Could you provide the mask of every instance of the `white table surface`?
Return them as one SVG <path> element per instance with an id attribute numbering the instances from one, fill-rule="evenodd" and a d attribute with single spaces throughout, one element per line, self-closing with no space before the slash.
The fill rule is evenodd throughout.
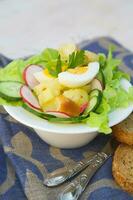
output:
<path id="1" fill-rule="evenodd" d="M 11 58 L 15 58 L 36 53 L 40 51 L 46 47 L 55 47 L 62 43 L 71 42 L 79 42 L 85 39 L 90 39 L 94 37 L 107 35 L 113 37 L 130 49 L 133 50 L 133 0 L 0 0 L 0 51 Z"/>

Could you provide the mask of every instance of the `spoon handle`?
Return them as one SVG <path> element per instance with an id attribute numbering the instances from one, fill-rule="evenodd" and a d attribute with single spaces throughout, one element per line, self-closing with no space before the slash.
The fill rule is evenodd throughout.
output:
<path id="1" fill-rule="evenodd" d="M 45 179 L 44 184 L 50 187 L 56 186 L 63 183 L 64 182 L 69 179 L 73 177 L 77 174 L 82 171 L 89 165 L 97 158 L 97 154 L 94 155 L 90 158 L 86 158 L 81 161 L 76 163 L 76 164 L 69 166 L 64 169 L 59 169 L 58 172 L 54 172 L 48 175 L 49 176 Z"/>
<path id="2" fill-rule="evenodd" d="M 82 172 L 78 179 L 79 180 L 73 181 L 66 186 L 63 191 L 59 194 L 58 199 L 59 200 L 67 200 L 65 199 L 70 200 L 68 199 L 73 200 L 77 200 L 82 193 L 85 189 L 89 182 L 91 178 L 95 173 L 103 164 L 109 157 L 109 155 L 108 155 L 103 152 L 99 153 L 98 153 L 93 160 L 86 170 Z"/>
<path id="3" fill-rule="evenodd" d="M 92 160 L 95 160 L 97 156 L 97 154 L 93 156 L 92 157 L 92 158 L 87 159 L 89 158 L 85 159 L 84 159 L 76 163 L 72 168 L 68 170 L 68 178 L 71 178 L 83 170 L 89 165 L 94 161 Z"/>

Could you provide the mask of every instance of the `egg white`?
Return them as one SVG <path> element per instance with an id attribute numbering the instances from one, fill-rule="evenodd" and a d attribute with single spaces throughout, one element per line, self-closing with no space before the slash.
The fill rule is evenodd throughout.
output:
<path id="1" fill-rule="evenodd" d="M 67 87 L 72 88 L 80 87 L 85 85 L 92 81 L 95 76 L 96 76 L 99 71 L 99 67 L 100 67 L 98 62 L 92 62 L 88 64 L 87 71 L 83 72 L 85 73 L 79 74 L 75 74 L 68 71 L 62 72 L 58 74 L 58 79 L 60 83 L 61 84 Z"/>

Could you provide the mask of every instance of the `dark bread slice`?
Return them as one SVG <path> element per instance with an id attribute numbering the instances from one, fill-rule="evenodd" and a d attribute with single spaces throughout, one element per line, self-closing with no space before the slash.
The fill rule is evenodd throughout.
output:
<path id="1" fill-rule="evenodd" d="M 117 139 L 116 140 L 122 143 L 128 144 L 129 145 L 133 145 L 133 114 L 131 114 L 127 119 L 117 125 L 116 125 L 112 128 L 113 132 L 113 136 Z"/>
<path id="2" fill-rule="evenodd" d="M 120 144 L 117 148 L 114 155 L 113 159 L 112 170 L 113 176 L 115 180 L 122 189 L 130 193 L 133 193 L 133 146 L 131 146 L 124 144 Z"/>

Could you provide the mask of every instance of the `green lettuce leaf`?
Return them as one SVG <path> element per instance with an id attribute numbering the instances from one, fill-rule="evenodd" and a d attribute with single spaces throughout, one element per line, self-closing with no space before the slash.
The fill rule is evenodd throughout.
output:
<path id="1" fill-rule="evenodd" d="M 133 86 L 129 88 L 128 92 L 128 96 L 129 102 L 133 102 Z"/>
<path id="2" fill-rule="evenodd" d="M 106 61 L 103 71 L 105 77 L 105 81 L 106 83 L 110 82 L 113 78 L 113 74 L 114 70 L 116 70 L 119 65 L 121 64 L 121 60 L 114 58 L 113 57 L 112 52 L 112 48 L 110 48 L 109 51 Z"/>
<path id="3" fill-rule="evenodd" d="M 41 54 L 37 55 L 36 55 L 29 58 L 25 60 L 25 64 L 26 66 L 29 65 L 34 64 L 38 65 L 45 66 L 45 61 L 44 63 L 43 55 Z"/>
<path id="4" fill-rule="evenodd" d="M 114 79 L 112 83 L 113 84 L 108 84 L 103 92 L 103 95 L 104 97 L 107 101 L 110 106 L 111 110 L 112 111 L 116 109 L 117 108 L 130 106 L 129 105 L 132 101 L 133 103 L 133 90 L 131 86 L 131 89 L 130 87 L 128 92 L 123 89 L 120 84 L 120 81 L 119 84 L 117 79 L 114 83 Z M 116 81 L 116 85 L 115 83 Z"/>
<path id="5" fill-rule="evenodd" d="M 113 58 L 112 51 L 112 49 L 110 48 L 105 64 L 103 71 L 105 78 L 106 83 L 105 88 L 104 92 L 103 90 L 103 95 L 104 97 L 107 101 L 111 109 L 111 111 L 117 108 L 122 107 L 127 107 L 129 104 L 132 98 L 131 99 L 132 94 L 132 90 L 131 88 L 128 92 L 124 90 L 121 86 L 120 81 L 123 77 L 124 78 L 130 81 L 130 76 L 126 73 L 118 69 L 118 65 L 119 66 L 121 62 L 119 59 Z"/>
<path id="6" fill-rule="evenodd" d="M 103 91 L 103 95 L 101 103 L 95 112 L 91 113 L 90 114 L 90 115 L 86 120 L 90 127 L 97 127 L 99 128 L 99 132 L 102 132 L 106 134 L 111 132 L 111 130 L 108 125 L 108 117 L 109 113 L 118 108 L 123 107 L 127 107 L 132 102 L 133 104 L 133 87 L 130 87 L 128 91 L 126 91 L 121 87 L 120 80 L 123 78 L 130 80 L 130 76 L 122 71 L 118 69 L 118 65 L 119 66 L 121 62 L 119 59 L 113 58 L 112 51 L 111 47 L 110 49 L 107 58 L 106 57 L 104 54 L 99 54 L 99 60 L 101 69 L 103 72 L 105 79 L 105 88 Z"/>
<path id="7" fill-rule="evenodd" d="M 13 61 L 10 63 L 5 67 L 0 69 L 0 81 L 16 81 L 23 82 L 22 75 L 20 74 L 19 67 L 24 68 L 25 64 L 24 60 L 17 60 Z"/>
<path id="8" fill-rule="evenodd" d="M 43 57 L 40 53 L 39 55 L 36 55 L 29 58 L 25 60 L 24 61 L 24 65 L 18 65 L 18 70 L 22 78 L 22 75 L 25 68 L 29 65 L 34 64 L 32 65 L 36 64 L 34 65 L 39 65 L 43 67 L 45 66 L 45 61 L 44 63 Z"/>
<path id="9" fill-rule="evenodd" d="M 111 108 L 109 104 L 106 99 L 106 97 L 105 99 L 103 95 L 102 100 L 98 108 L 97 108 L 95 112 L 101 114 L 99 113 L 104 113 L 108 114 L 110 112 Z"/>
<path id="10" fill-rule="evenodd" d="M 100 64 L 100 67 L 104 68 L 102 67 L 104 67 L 106 62 L 106 58 L 105 54 L 101 53 L 99 53 L 98 56 L 98 60 Z"/>
<path id="11" fill-rule="evenodd" d="M 107 134 L 111 133 L 111 130 L 108 124 L 108 113 L 109 113 L 111 109 L 110 106 L 107 101 L 105 97 L 103 95 L 102 100 L 100 105 L 95 112 L 91 112 L 89 117 L 86 120 L 90 127 L 97 127 L 99 128 L 99 132 L 101 132 Z"/>
<path id="12" fill-rule="evenodd" d="M 6 81 L 10 80 L 11 81 L 15 81 L 24 82 L 22 75 L 23 71 L 25 68 L 27 66 L 31 64 L 35 64 L 43 66 L 45 66 L 45 64 L 44 59 L 42 54 L 38 54 L 40 55 L 36 55 L 29 58 L 25 60 L 19 59 L 20 60 L 15 60 L 13 61 L 3 68 L 0 69 L 0 81 Z"/>
<path id="13" fill-rule="evenodd" d="M 113 79 L 115 80 L 119 80 L 123 78 L 128 79 L 126 80 L 130 81 L 130 75 L 122 71 L 117 68 L 118 69 L 114 70 L 113 75 Z"/>
<path id="14" fill-rule="evenodd" d="M 111 133 L 112 130 L 111 129 L 108 125 L 109 120 L 108 119 L 107 113 L 106 112 L 100 113 L 102 114 L 98 114 L 96 113 L 92 112 L 91 111 L 90 116 L 86 121 L 87 123 L 90 127 L 97 127 L 99 128 L 99 132 L 101 132 L 107 134 Z"/>

